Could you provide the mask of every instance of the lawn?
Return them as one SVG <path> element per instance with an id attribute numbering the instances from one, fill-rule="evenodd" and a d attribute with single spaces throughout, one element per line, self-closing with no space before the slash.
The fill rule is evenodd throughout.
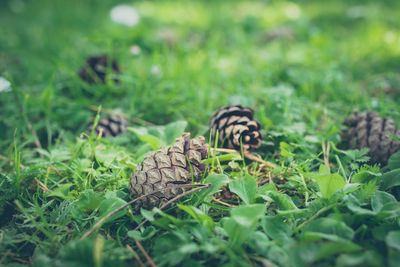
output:
<path id="1" fill-rule="evenodd" d="M 371 111 L 400 127 L 400 1 L 308 0 L 290 2 L 282 0 L 248 1 L 156 1 L 2 0 L 0 8 L 0 266 L 196 266 L 396 266 L 400 260 L 400 153 L 393 153 L 388 163 L 374 164 L 374 149 L 347 147 L 343 141 L 344 121 L 355 111 Z M 197 180 L 193 172 L 187 189 L 166 205 L 144 206 L 129 202 L 140 196 L 131 192 L 131 179 L 147 156 L 163 147 L 171 146 L 185 132 L 190 132 L 192 138 L 204 135 L 209 155 L 200 164 L 205 166 Z M 239 105 L 252 108 L 262 136 L 261 145 L 250 152 L 227 149 L 210 134 L 209 124 L 215 110 L 228 105 Z M 103 56 L 118 65 L 118 72 L 108 63 L 105 81 L 86 81 L 79 75 L 88 57 Z M 97 129 L 113 114 L 119 114 L 128 127 L 114 137 L 103 136 Z M 392 143 L 399 141 L 399 134 L 394 134 Z"/>

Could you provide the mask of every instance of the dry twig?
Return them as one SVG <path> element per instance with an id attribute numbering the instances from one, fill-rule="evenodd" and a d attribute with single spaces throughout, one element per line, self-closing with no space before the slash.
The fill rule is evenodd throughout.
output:
<path id="1" fill-rule="evenodd" d="M 149 255 L 145 249 L 144 248 L 139 241 L 136 240 L 135 242 L 137 246 L 142 253 L 145 257 L 147 261 L 151 267 L 156 267 L 156 265 L 153 260 Z"/>
<path id="2" fill-rule="evenodd" d="M 132 253 L 140 267 L 145 267 L 145 265 L 138 255 L 131 246 L 127 245 L 126 244 L 126 248 L 131 252 L 132 252 Z"/>

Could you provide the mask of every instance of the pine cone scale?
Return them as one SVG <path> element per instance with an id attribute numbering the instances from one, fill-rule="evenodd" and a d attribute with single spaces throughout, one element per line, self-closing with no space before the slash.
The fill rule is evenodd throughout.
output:
<path id="1" fill-rule="evenodd" d="M 123 133 L 127 130 L 128 126 L 128 122 L 126 118 L 121 114 L 112 114 L 100 120 L 98 124 L 95 129 L 95 131 L 97 135 L 101 135 L 103 137 L 114 137 Z M 91 126 L 88 127 L 88 132 L 91 128 Z"/>
<path id="2" fill-rule="evenodd" d="M 242 145 L 245 150 L 249 150 L 253 148 L 258 148 L 261 144 L 262 137 L 259 131 L 260 127 L 259 123 L 253 119 L 253 110 L 238 105 L 236 106 L 229 106 L 221 108 L 215 112 L 210 121 L 210 130 L 213 138 L 213 142 L 218 134 L 218 142 L 224 147 L 240 150 Z"/>
<path id="3" fill-rule="evenodd" d="M 373 164 L 378 163 L 382 165 L 385 165 L 392 154 L 399 150 L 400 146 L 400 142 L 393 140 L 393 136 L 400 136 L 400 131 L 397 129 L 393 120 L 389 118 L 383 118 L 374 112 L 363 113 L 355 112 L 350 117 L 345 120 L 344 125 L 348 127 L 342 134 L 342 141 L 351 149 L 369 148 L 370 162 Z"/>
<path id="4" fill-rule="evenodd" d="M 136 172 L 132 175 L 131 182 L 131 188 L 134 198 L 146 194 L 152 194 L 140 201 L 136 208 L 144 207 L 147 208 L 157 206 L 184 191 L 182 188 L 178 188 L 179 185 L 191 183 L 193 179 L 198 181 L 204 172 L 205 168 L 201 161 L 207 157 L 207 148 L 204 137 L 199 137 L 191 140 L 189 134 L 185 134 L 176 140 L 175 144 L 166 149 L 161 149 L 148 155 L 142 163 L 138 164 Z"/>

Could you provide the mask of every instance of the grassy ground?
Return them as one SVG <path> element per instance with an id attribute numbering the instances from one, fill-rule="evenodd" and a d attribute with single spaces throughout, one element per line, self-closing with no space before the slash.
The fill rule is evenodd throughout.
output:
<path id="1" fill-rule="evenodd" d="M 111 22 L 109 12 L 119 1 L 6 0 L 0 2 L 0 75 L 11 82 L 13 91 L 0 93 L 0 265 L 85 266 L 130 266 L 140 264 L 135 255 L 146 261 L 140 243 L 159 266 L 333 266 L 394 266 L 400 252 L 399 204 L 392 194 L 385 193 L 379 183 L 387 170 L 371 166 L 361 168 L 365 151 L 342 151 L 337 148 L 342 120 L 354 110 L 373 110 L 400 123 L 400 10 L 399 1 L 272 1 L 136 1 L 132 4 L 140 13 L 140 24 L 131 28 Z M 115 138 L 102 139 L 82 135 L 100 107 L 102 116 L 115 108 L 127 114 L 131 127 L 167 124 L 185 120 L 192 135 L 207 135 L 207 124 L 214 109 L 230 103 L 253 107 L 262 126 L 264 143 L 256 153 L 278 165 L 272 176 L 285 179 L 261 185 L 267 174 L 256 171 L 258 164 L 237 160 L 211 169 L 206 180 L 216 188 L 225 184 L 238 193 L 229 208 L 212 200 L 211 190 L 181 200 L 181 206 L 135 214 L 126 208 L 86 239 L 80 239 L 101 218 L 130 199 L 128 185 L 130 175 L 144 154 L 155 149 L 131 132 Z M 121 84 L 87 85 L 76 74 L 86 57 L 94 54 L 108 54 L 116 58 L 122 67 Z M 334 194 L 325 192 L 317 177 L 335 178 L 337 172 L 346 182 L 346 188 Z M 330 144 L 331 175 L 324 170 L 322 144 Z M 134 55 L 129 50 L 134 45 L 140 47 L 140 53 Z M 133 229 L 146 218 L 150 221 L 138 230 Z M 398 167 L 394 160 L 389 169 Z M 182 131 L 176 127 L 175 136 Z"/>

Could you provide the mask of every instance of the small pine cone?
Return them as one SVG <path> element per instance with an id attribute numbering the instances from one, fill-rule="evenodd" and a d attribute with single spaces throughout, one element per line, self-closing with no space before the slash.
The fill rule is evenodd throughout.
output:
<path id="1" fill-rule="evenodd" d="M 344 125 L 348 127 L 341 135 L 343 143 L 347 148 L 354 149 L 369 148 L 370 163 L 375 164 L 386 165 L 390 156 L 400 149 L 400 142 L 393 140 L 394 135 L 400 137 L 400 129 L 397 129 L 394 122 L 391 118 L 383 118 L 374 112 L 355 112 L 350 117 L 345 120 Z"/>
<path id="2" fill-rule="evenodd" d="M 176 139 L 175 144 L 168 148 L 163 148 L 146 156 L 144 160 L 138 165 L 136 170 L 131 179 L 131 189 L 134 198 L 154 192 L 154 193 L 143 199 L 138 201 L 134 208 L 139 209 L 142 207 L 149 208 L 159 206 L 176 196 L 189 189 L 178 186 L 192 183 L 192 177 L 194 181 L 199 181 L 205 171 L 205 167 L 201 161 L 207 157 L 208 151 L 204 137 L 199 137 L 191 139 L 189 133 L 184 133 L 182 136 Z"/>
<path id="3" fill-rule="evenodd" d="M 260 131 L 260 125 L 257 121 L 253 119 L 253 109 L 242 107 L 240 104 L 235 106 L 228 106 L 218 109 L 213 115 L 210 124 L 210 131 L 214 142 L 218 132 L 218 141 L 223 147 L 236 149 L 240 151 L 242 143 L 244 151 L 260 147 L 262 139 Z"/>
<path id="4" fill-rule="evenodd" d="M 115 75 L 120 73 L 120 69 L 115 59 L 111 59 L 105 55 L 101 55 L 99 56 L 94 56 L 87 58 L 86 62 L 79 72 L 79 75 L 81 79 L 89 84 L 106 84 L 106 76 L 108 71 L 112 71 Z M 113 78 L 114 82 L 118 83 L 120 81 L 116 78 Z"/>
<path id="5" fill-rule="evenodd" d="M 119 135 L 123 133 L 127 130 L 128 124 L 128 122 L 124 115 L 118 114 L 112 114 L 107 117 L 102 119 L 101 119 L 95 129 L 95 131 L 97 135 L 101 135 L 103 137 L 113 137 Z"/>

